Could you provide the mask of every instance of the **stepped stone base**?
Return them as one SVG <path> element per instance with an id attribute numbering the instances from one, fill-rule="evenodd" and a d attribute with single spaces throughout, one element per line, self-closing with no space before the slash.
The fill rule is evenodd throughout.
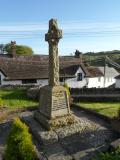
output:
<path id="1" fill-rule="evenodd" d="M 35 112 L 34 116 L 37 121 L 44 127 L 48 130 L 49 130 L 60 127 L 66 126 L 72 124 L 76 122 L 75 119 L 75 117 L 71 114 L 70 114 L 63 116 L 50 119 L 46 118 L 41 112 L 37 111 L 38 112 Z"/>
<path id="2" fill-rule="evenodd" d="M 75 112 L 72 112 L 77 122 L 70 125 L 68 125 L 61 127 L 55 128 L 52 130 L 48 131 L 39 123 L 35 120 L 33 115 L 35 115 L 36 114 L 31 114 L 31 116 L 22 117 L 22 119 L 29 127 L 31 132 L 37 141 L 37 142 L 40 146 L 40 151 L 46 158 L 47 156 L 47 160 L 73 160 L 71 159 L 78 160 L 90 160 L 98 153 L 96 152 L 105 151 L 109 148 L 109 144 L 114 140 L 118 138 L 118 134 L 117 134 L 111 130 L 111 129 L 107 123 L 101 119 L 92 115 L 89 115 L 82 111 L 73 108 L 71 109 Z"/>

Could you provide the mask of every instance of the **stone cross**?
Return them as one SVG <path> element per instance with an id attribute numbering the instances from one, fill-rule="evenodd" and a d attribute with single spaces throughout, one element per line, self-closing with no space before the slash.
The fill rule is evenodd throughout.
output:
<path id="1" fill-rule="evenodd" d="M 45 41 L 48 41 L 49 45 L 49 85 L 51 86 L 55 86 L 59 85 L 59 63 L 58 48 L 58 43 L 60 38 L 61 40 L 62 36 L 62 30 L 58 29 L 57 20 L 55 19 L 51 19 L 49 22 L 49 29 L 47 34 L 45 34 Z"/>

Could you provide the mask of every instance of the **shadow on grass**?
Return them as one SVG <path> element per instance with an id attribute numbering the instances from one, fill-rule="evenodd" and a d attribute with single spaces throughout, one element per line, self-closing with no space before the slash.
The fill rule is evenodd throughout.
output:
<path id="1" fill-rule="evenodd" d="M 14 89 L 12 90 L 3 90 L 2 89 L 3 93 L 1 93 L 0 97 L 4 100 L 23 100 L 30 101 L 30 100 L 34 102 L 37 102 L 37 100 L 33 100 L 27 97 L 27 90 L 19 89 Z"/>

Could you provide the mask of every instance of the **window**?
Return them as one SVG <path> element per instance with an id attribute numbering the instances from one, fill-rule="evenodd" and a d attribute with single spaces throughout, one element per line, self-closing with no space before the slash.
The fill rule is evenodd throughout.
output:
<path id="1" fill-rule="evenodd" d="M 82 81 L 82 73 L 78 73 L 77 76 L 77 81 Z"/>
<path id="2" fill-rule="evenodd" d="M 98 77 L 98 82 L 101 82 L 101 77 Z"/>
<path id="3" fill-rule="evenodd" d="M 26 84 L 37 83 L 36 79 L 24 79 L 26 80 L 22 80 L 22 84 Z"/>
<path id="4" fill-rule="evenodd" d="M 62 82 L 66 81 L 65 80 L 65 78 L 61 77 L 60 77 L 59 81 Z"/>

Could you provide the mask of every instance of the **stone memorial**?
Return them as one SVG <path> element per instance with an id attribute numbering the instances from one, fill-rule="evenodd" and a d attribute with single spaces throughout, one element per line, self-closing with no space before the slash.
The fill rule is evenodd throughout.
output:
<path id="1" fill-rule="evenodd" d="M 45 42 L 46 40 L 49 44 L 49 83 L 48 85 L 41 88 L 40 90 L 39 111 L 38 110 L 35 114 L 35 117 L 40 123 L 43 126 L 48 130 L 54 127 L 64 126 L 69 124 L 74 123 L 74 116 L 70 113 L 70 109 L 68 97 L 66 90 L 63 86 L 60 85 L 59 80 L 59 64 L 58 47 L 58 43 L 59 41 L 62 37 L 62 30 L 58 29 L 57 22 L 57 20 L 53 19 L 52 18 L 49 22 L 49 28 L 48 32 L 45 36 Z"/>

